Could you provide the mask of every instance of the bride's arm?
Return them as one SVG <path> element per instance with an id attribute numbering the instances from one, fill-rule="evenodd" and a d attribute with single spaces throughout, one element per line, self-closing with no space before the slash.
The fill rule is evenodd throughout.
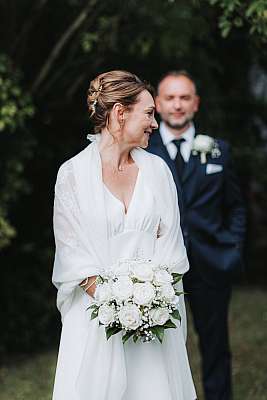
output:
<path id="1" fill-rule="evenodd" d="M 54 215 L 54 230 L 56 250 L 52 281 L 58 289 L 57 304 L 63 318 L 72 305 L 72 301 L 75 291 L 86 277 L 91 282 L 99 273 L 98 261 L 95 256 L 94 251 L 84 231 L 84 220 L 81 215 L 75 189 L 76 183 L 73 174 L 71 162 L 67 162 L 60 168 L 57 179 L 55 190 Z M 88 294 L 93 295 L 95 286 L 94 283 L 88 290 Z"/>
<path id="2" fill-rule="evenodd" d="M 96 283 L 97 277 L 96 275 L 94 276 L 88 277 L 82 281 L 79 285 L 89 296 L 94 297 L 95 292 L 96 288 Z"/>

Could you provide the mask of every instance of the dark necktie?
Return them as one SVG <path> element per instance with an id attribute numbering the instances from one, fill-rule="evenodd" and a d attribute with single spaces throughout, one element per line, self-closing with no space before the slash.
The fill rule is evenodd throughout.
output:
<path id="1" fill-rule="evenodd" d="M 180 138 L 182 139 L 173 140 L 173 142 L 177 148 L 177 154 L 174 161 L 175 161 L 177 172 L 179 177 L 181 178 L 182 176 L 185 164 L 185 162 L 181 154 L 180 147 L 181 149 L 181 143 L 185 141 L 185 139 L 184 138 Z"/>

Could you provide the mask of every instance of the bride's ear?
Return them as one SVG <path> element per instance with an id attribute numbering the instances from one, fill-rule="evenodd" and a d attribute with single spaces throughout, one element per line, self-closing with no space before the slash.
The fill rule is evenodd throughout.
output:
<path id="1" fill-rule="evenodd" d="M 121 129 L 124 124 L 125 118 L 125 107 L 120 103 L 115 103 L 112 110 L 114 118 L 120 127 Z"/>

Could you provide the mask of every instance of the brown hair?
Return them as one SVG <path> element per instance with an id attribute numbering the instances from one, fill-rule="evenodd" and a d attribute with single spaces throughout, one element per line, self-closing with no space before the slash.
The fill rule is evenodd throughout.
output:
<path id="1" fill-rule="evenodd" d="M 188 71 L 184 70 L 171 70 L 173 71 L 168 71 L 168 72 L 162 75 L 158 83 L 157 89 L 157 93 L 159 91 L 159 87 L 162 81 L 166 78 L 170 76 L 171 77 L 185 77 L 190 80 L 193 84 L 195 88 L 196 93 L 197 95 L 197 85 L 195 80 L 191 74 Z"/>
<path id="2" fill-rule="evenodd" d="M 98 75 L 95 79 L 91 81 L 88 91 L 87 102 L 89 114 L 94 126 L 95 133 L 99 133 L 107 124 L 110 112 L 115 103 L 120 103 L 124 106 L 130 109 L 135 104 L 138 102 L 138 96 L 146 89 L 154 98 L 154 90 L 151 85 L 139 79 L 136 75 L 126 71 L 118 70 L 114 70 Z"/>

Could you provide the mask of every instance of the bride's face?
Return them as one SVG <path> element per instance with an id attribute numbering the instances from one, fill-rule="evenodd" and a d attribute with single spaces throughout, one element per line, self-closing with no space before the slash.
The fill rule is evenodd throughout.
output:
<path id="1" fill-rule="evenodd" d="M 154 116 L 155 112 L 155 104 L 153 98 L 150 93 L 146 89 L 138 96 L 138 101 L 129 111 L 125 111 L 123 117 L 123 122 L 121 130 L 121 137 L 122 141 L 130 147 L 139 147 L 146 148 L 148 145 L 149 137 L 153 130 L 157 128 L 158 126 Z"/>

